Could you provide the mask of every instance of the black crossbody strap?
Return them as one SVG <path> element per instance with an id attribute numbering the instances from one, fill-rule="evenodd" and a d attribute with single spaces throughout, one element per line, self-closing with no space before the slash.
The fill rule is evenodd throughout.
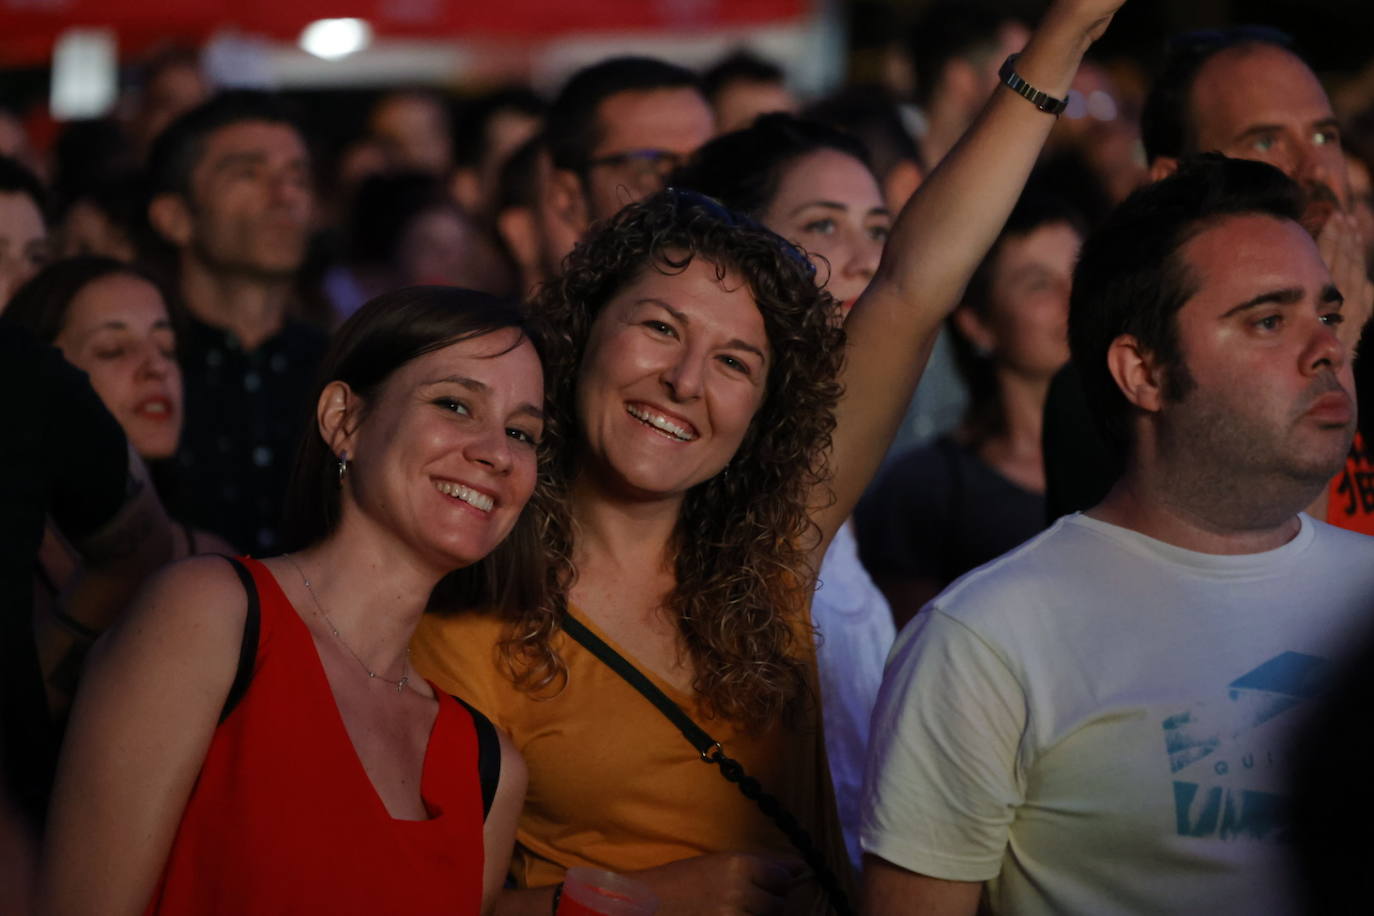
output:
<path id="1" fill-rule="evenodd" d="M 648 700 L 670 721 L 675 725 L 689 743 L 706 759 L 714 751 L 720 751 L 719 743 L 696 724 L 689 716 L 642 673 L 582 623 L 570 615 L 564 615 L 563 628 L 566 633 L 624 679 Z"/>
<path id="2" fill-rule="evenodd" d="M 239 559 L 225 555 L 225 559 L 230 563 L 245 589 L 247 604 L 243 636 L 235 676 L 219 719 L 220 724 L 225 721 L 241 701 L 252 680 L 259 640 L 260 618 L 260 605 L 258 592 L 252 574 Z"/>
<path id="3" fill-rule="evenodd" d="M 742 764 L 725 754 L 721 745 L 698 725 L 675 703 L 626 659 L 571 614 L 565 614 L 561 625 L 567 634 L 624 679 L 659 710 L 697 751 L 704 762 L 718 766 L 723 778 L 736 785 L 744 796 L 754 802 L 779 828 L 802 856 L 825 893 L 834 911 L 841 916 L 849 916 L 854 912 L 836 875 L 815 846 L 809 834 L 775 796 L 767 793 L 757 779 L 747 774 Z"/>

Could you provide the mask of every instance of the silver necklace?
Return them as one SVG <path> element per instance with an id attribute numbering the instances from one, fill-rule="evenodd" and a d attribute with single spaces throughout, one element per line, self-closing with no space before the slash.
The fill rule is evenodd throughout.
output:
<path id="1" fill-rule="evenodd" d="M 396 680 L 387 678 L 372 670 L 356 652 L 349 646 L 320 603 L 311 583 L 292 554 L 284 554 L 284 556 L 298 572 L 319 614 L 334 636 L 345 649 L 358 663 L 371 679 L 379 680 L 394 686 L 398 694 L 403 693 L 409 678 L 405 673 L 411 650 L 407 647 L 401 665 L 403 676 Z"/>

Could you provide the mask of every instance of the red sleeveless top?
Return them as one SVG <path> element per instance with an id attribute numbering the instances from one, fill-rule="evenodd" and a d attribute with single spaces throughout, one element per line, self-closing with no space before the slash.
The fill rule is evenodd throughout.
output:
<path id="1" fill-rule="evenodd" d="M 148 914 L 405 914 L 479 914 L 483 879 L 483 815 L 475 726 L 466 708 L 436 688 L 440 706 L 424 758 L 421 795 L 432 817 L 425 821 L 393 820 L 380 800 L 351 743 L 309 631 L 266 568 L 255 560 L 245 560 L 260 594 L 261 624 L 253 678 L 237 706 L 217 729 L 181 820 L 164 873 L 148 908 Z"/>

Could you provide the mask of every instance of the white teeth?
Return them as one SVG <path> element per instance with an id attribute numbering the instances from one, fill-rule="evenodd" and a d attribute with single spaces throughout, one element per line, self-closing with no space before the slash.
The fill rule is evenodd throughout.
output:
<path id="1" fill-rule="evenodd" d="M 140 412 L 148 414 L 165 415 L 168 413 L 168 408 L 165 403 L 158 401 L 154 401 L 146 404 L 141 407 Z"/>
<path id="2" fill-rule="evenodd" d="M 655 428 L 665 432 L 682 441 L 690 441 L 697 437 L 690 431 L 672 422 L 665 417 L 652 413 L 636 405 L 627 405 L 626 409 L 629 414 Z"/>
<path id="3" fill-rule="evenodd" d="M 435 481 L 435 486 L 440 492 L 468 503 L 482 511 L 487 512 L 491 511 L 494 505 L 494 500 L 489 496 L 461 484 L 442 481 Z"/>

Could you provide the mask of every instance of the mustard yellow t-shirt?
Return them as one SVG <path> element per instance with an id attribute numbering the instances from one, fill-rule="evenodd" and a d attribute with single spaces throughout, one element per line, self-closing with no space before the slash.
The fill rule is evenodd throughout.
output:
<path id="1" fill-rule="evenodd" d="M 496 614 L 469 612 L 448 616 L 426 615 L 413 642 L 413 662 L 419 673 L 478 708 L 513 738 L 530 771 L 527 797 L 517 834 L 511 872 L 519 888 L 556 884 L 570 866 L 586 866 L 624 872 L 653 867 L 693 856 L 718 852 L 767 852 L 797 857 L 781 830 L 697 752 L 662 714 L 622 678 L 576 642 L 560 633 L 554 644 L 569 668 L 566 687 L 554 697 L 538 698 L 514 687 L 498 654 L 504 623 Z M 818 709 L 799 728 L 774 727 L 754 737 L 722 719 L 706 719 L 696 702 L 645 670 L 644 674 L 690 715 L 796 816 L 848 885 L 847 862 L 833 806 Z M 621 649 L 584 616 L 577 617 L 620 653 Z M 814 679 L 814 657 L 808 660 Z"/>

